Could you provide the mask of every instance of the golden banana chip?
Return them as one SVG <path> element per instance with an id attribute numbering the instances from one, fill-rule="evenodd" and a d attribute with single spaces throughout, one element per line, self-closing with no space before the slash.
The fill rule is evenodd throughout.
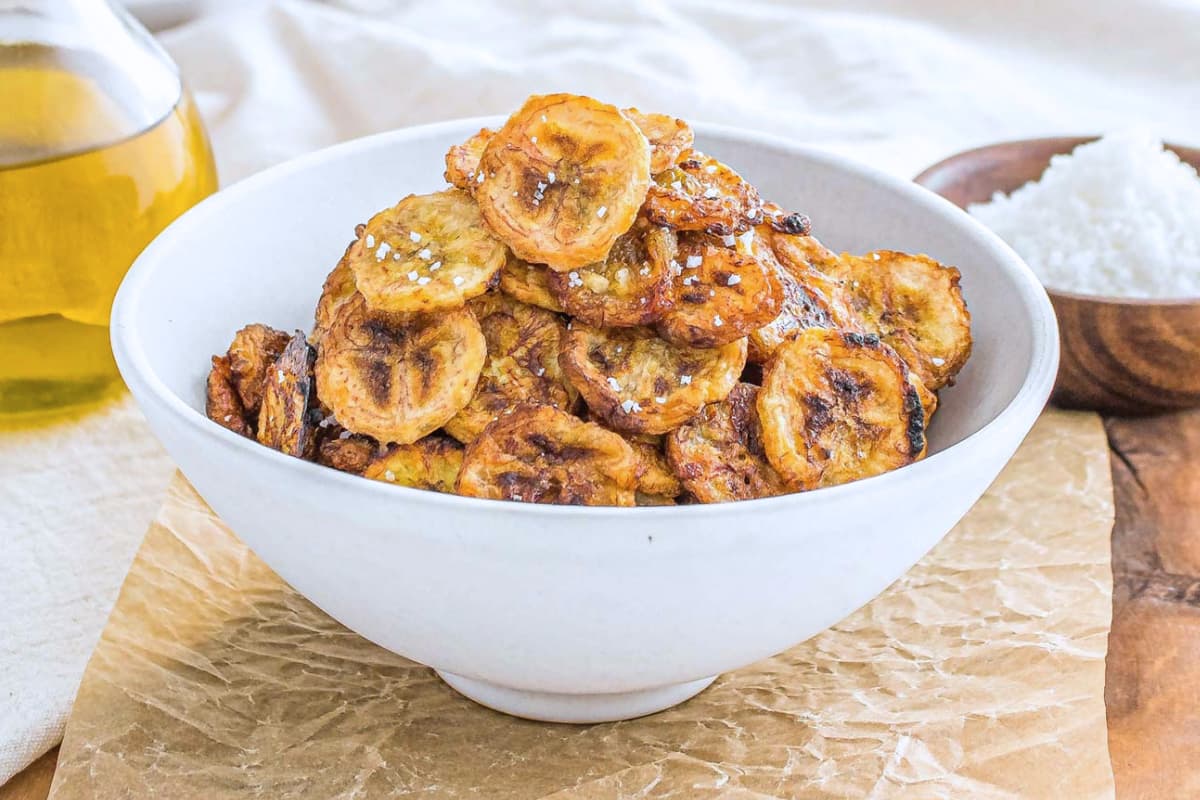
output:
<path id="1" fill-rule="evenodd" d="M 444 178 L 447 182 L 460 189 L 473 191 L 477 184 L 476 181 L 480 160 L 488 142 L 493 137 L 495 132 L 487 128 L 483 128 L 463 143 L 451 147 L 446 154 Z"/>
<path id="2" fill-rule="evenodd" d="M 566 94 L 532 96 L 489 141 L 481 159 L 475 194 L 487 226 L 521 258 L 562 270 L 602 261 L 618 237 L 630 228 L 644 200 L 650 177 L 650 147 L 640 129 L 616 108 L 590 98 Z"/>
<path id="3" fill-rule="evenodd" d="M 440 310 L 461 308 L 467 300 L 485 292 L 494 284 L 507 258 L 506 247 L 486 230 L 475 202 L 469 194 L 457 189 L 449 189 L 433 194 L 408 196 L 394 207 L 378 213 L 368 221 L 363 234 L 350 249 L 347 259 L 353 270 L 357 288 L 372 310 L 393 313 L 426 313 Z"/>
<path id="4" fill-rule="evenodd" d="M 761 200 L 756 189 L 728 166 L 695 150 L 689 150 L 681 155 L 678 163 L 655 175 L 647 194 L 644 209 L 645 216 L 655 224 L 683 231 L 702 231 L 717 235 L 727 235 L 743 232 L 762 220 L 763 213 Z"/>
<path id="5" fill-rule="evenodd" d="M 535 503 L 632 506 L 642 465 L 628 443 L 617 434 L 548 406 L 520 405 L 488 426 L 466 450 L 457 485 L 458 493 L 470 496 Z"/>
<path id="6" fill-rule="evenodd" d="M 705 404 L 724 398 L 736 383 L 746 362 L 746 344 L 744 338 L 712 350 L 672 345 L 647 328 L 600 329 L 574 322 L 569 330 L 561 361 L 568 377 L 581 394 L 591 412 L 613 429 L 631 433 L 665 433 L 679 426 L 697 413 Z"/>
<path id="7" fill-rule="evenodd" d="M 744 244 L 742 251 L 709 234 L 688 232 L 679 234 L 676 260 L 680 273 L 675 280 L 673 306 L 658 323 L 657 328 L 662 337 L 676 344 L 698 347 L 716 347 L 744 337 L 772 321 L 779 314 L 784 296 L 783 289 L 772 263 L 756 257 Z M 748 232 L 743 236 L 752 237 L 754 233 Z"/>
<path id="8" fill-rule="evenodd" d="M 271 367 L 287 345 L 291 337 L 287 333 L 262 324 L 250 324 L 237 331 L 228 351 L 229 363 L 233 381 L 247 414 L 254 415 L 259 412 L 264 387 Z"/>
<path id="9" fill-rule="evenodd" d="M 544 404 L 568 411 L 577 396 L 558 364 L 565 326 L 555 313 L 520 302 L 500 293 L 489 293 L 471 301 L 468 307 L 478 321 L 487 344 L 487 355 L 474 395 L 466 406 L 445 424 L 445 432 L 467 445 L 503 412 L 521 403 Z"/>
<path id="10" fill-rule="evenodd" d="M 501 271 L 499 284 L 501 291 L 519 301 L 558 313 L 563 313 L 563 309 L 550 290 L 549 277 L 552 272 L 547 266 L 527 262 L 510 253 L 507 263 Z"/>
<path id="11" fill-rule="evenodd" d="M 661 113 L 644 113 L 635 108 L 627 108 L 622 112 L 636 124 L 648 141 L 651 149 L 650 168 L 652 174 L 657 174 L 674 165 L 679 159 L 682 153 L 691 148 L 694 138 L 693 131 L 685 121 Z"/>
<path id="12" fill-rule="evenodd" d="M 463 459 L 463 448 L 452 439 L 434 434 L 408 444 L 393 444 L 372 457 L 362 473 L 364 477 L 401 486 L 430 490 L 445 493 L 453 493 Z"/>
<path id="13" fill-rule="evenodd" d="M 959 285 L 961 274 L 956 268 L 945 266 L 924 255 L 913 255 L 892 251 L 877 251 L 861 257 L 842 256 L 853 309 L 862 318 L 866 329 L 876 333 L 905 360 L 929 390 L 936 391 L 951 383 L 970 356 L 972 345 L 969 314 Z"/>
<path id="14" fill-rule="evenodd" d="M 671 264 L 675 257 L 675 234 L 669 230 L 641 223 L 619 238 L 603 261 L 565 272 L 550 272 L 548 279 L 549 288 L 561 307 L 569 314 L 588 324 L 600 327 L 629 327 L 649 324 L 659 319 L 673 303 Z"/>
<path id="15" fill-rule="evenodd" d="M 787 493 L 788 487 L 766 458 L 756 404 L 759 387 L 739 382 L 724 400 L 709 404 L 694 418 L 667 436 L 666 453 L 670 465 L 686 490 L 705 504 L 774 496 Z"/>
<path id="16" fill-rule="evenodd" d="M 295 457 L 312 459 L 316 447 L 316 433 L 311 406 L 314 402 L 313 369 L 315 355 L 303 332 L 296 332 L 270 368 L 263 386 L 261 406 L 257 428 L 257 440 L 262 444 Z"/>
<path id="17" fill-rule="evenodd" d="M 309 339 L 310 344 L 317 347 L 331 324 L 338 308 L 356 292 L 356 288 L 354 272 L 350 264 L 350 255 L 364 234 L 365 226 L 361 224 L 355 227 L 356 239 L 348 245 L 343 256 L 325 279 L 320 297 L 315 311 L 313 332 Z"/>
<path id="18" fill-rule="evenodd" d="M 487 345 L 478 322 L 467 308 L 430 315 L 390 315 L 371 312 L 360 294 L 343 303 L 322 343 L 315 368 L 319 396 L 345 428 L 385 443 L 412 443 L 442 426 L 463 408 L 472 398 L 486 357 Z"/>
<path id="19" fill-rule="evenodd" d="M 797 491 L 836 485 L 876 475 L 906 465 L 923 455 L 925 449 L 924 414 L 918 392 L 908 379 L 908 368 L 895 353 L 875 335 L 809 328 L 782 344 L 767 367 L 757 402 L 763 433 L 764 450 L 771 465 Z"/>
<path id="20" fill-rule="evenodd" d="M 236 388 L 228 356 L 213 356 L 211 369 L 207 379 L 206 394 L 206 414 L 210 420 L 234 432 L 254 439 L 255 434 L 248 416 Z"/>

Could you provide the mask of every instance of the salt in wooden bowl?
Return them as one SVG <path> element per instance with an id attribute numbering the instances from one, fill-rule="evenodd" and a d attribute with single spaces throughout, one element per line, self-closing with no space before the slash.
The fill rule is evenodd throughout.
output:
<path id="1" fill-rule="evenodd" d="M 1075 294 L 1047 289 L 1060 325 L 1061 361 L 1052 400 L 1060 406 L 1129 415 L 1147 414 L 1200 406 L 1200 298 L 1174 299 L 1139 299 Z M 961 207 L 990 200 L 996 192 L 1008 193 L 1041 176 L 1054 155 L 1067 153 L 1096 137 L 1057 137 L 999 143 L 956 154 L 924 170 L 914 180 Z M 1182 160 L 1200 169 L 1200 149 L 1168 145 Z"/>

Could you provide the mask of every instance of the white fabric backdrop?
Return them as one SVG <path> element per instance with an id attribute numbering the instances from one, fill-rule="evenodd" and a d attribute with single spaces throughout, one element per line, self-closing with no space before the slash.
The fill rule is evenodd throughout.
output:
<path id="1" fill-rule="evenodd" d="M 1196 0 L 1076 0 L 808 2 L 753 0 L 602 2 L 344 0 L 327 4 L 291 0 L 278 3 L 246 2 L 239 11 L 205 17 L 161 36 L 192 88 L 213 134 L 220 172 L 225 185 L 280 160 L 345 139 L 408 124 L 512 110 L 531 92 L 572 91 L 676 115 L 764 130 L 829 147 L 905 176 L 955 150 L 1000 139 L 1048 134 L 1098 132 L 1141 121 L 1171 140 L 1195 144 L 1200 138 L 1200 2 Z M 125 406 L 81 425 L 33 434 L 0 436 L 0 782 L 57 742 L 83 667 L 171 468 L 133 410 Z"/>

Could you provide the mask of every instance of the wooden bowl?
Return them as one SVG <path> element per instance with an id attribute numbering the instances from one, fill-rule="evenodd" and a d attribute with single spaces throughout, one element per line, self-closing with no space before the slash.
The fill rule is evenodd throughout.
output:
<path id="1" fill-rule="evenodd" d="M 1146 414 L 1200 406 L 1200 298 L 1162 300 L 1080 295 L 1048 290 L 1060 325 L 1061 361 L 1052 401 L 1061 406 L 1121 414 Z M 916 177 L 915 181 L 965 209 L 968 204 L 987 201 L 998 191 L 1007 193 L 1042 175 L 1053 155 L 1068 152 L 1096 137 L 1060 137 L 1007 142 L 965 151 L 933 165 Z M 1181 159 L 1200 169 L 1200 149 L 1168 145 Z"/>

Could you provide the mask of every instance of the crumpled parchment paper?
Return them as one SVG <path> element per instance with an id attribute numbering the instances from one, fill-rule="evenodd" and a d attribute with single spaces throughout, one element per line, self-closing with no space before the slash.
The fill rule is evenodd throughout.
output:
<path id="1" fill-rule="evenodd" d="M 885 593 L 831 629 L 777 656 L 721 677 L 711 688 L 677 708 L 639 720 L 582 727 L 528 722 L 489 711 L 455 694 L 425 668 L 359 638 L 291 590 L 226 529 L 180 476 L 143 544 L 87 671 L 68 727 L 51 796 L 56 800 L 159 797 L 172 798 L 572 798 L 1087 798 L 1110 797 L 1114 791 L 1106 744 L 1103 662 L 1110 619 L 1109 535 L 1113 512 L 1107 446 L 1097 416 L 1049 410 L 985 498 L 940 545 Z"/>

